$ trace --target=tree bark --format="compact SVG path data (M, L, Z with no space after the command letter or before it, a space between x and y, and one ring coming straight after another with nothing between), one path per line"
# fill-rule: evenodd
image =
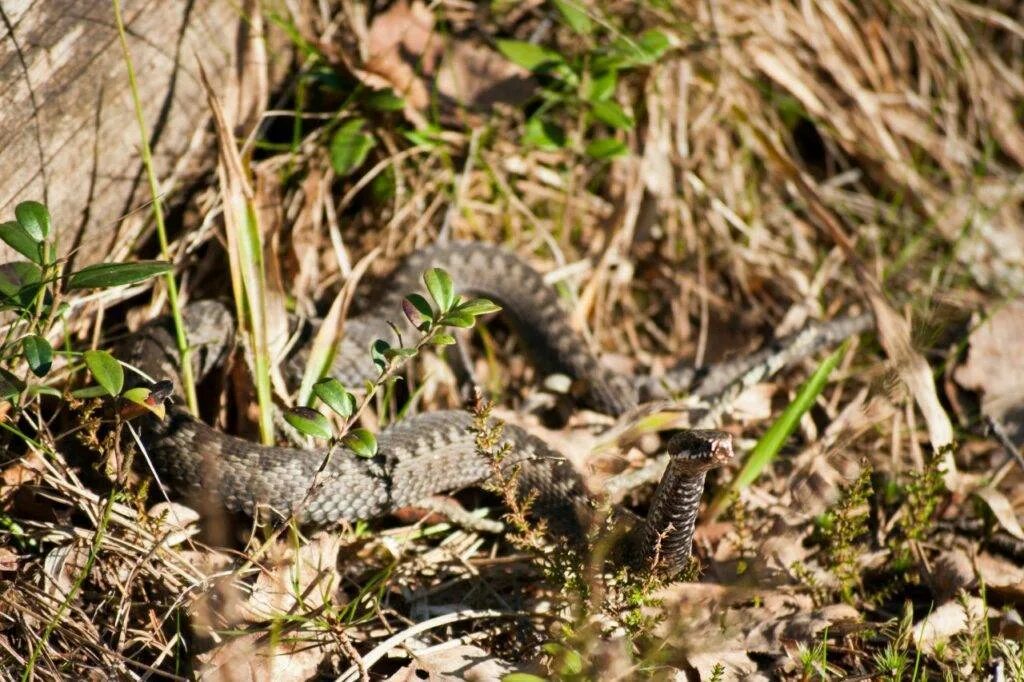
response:
M151 196L140 154L141 138L128 81L128 72L116 29L112 0L0 0L0 222L12 219L17 202L32 199L48 204L62 257L72 255L76 267L101 260L131 240L144 220L121 220L131 214L148 217ZM129 0L123 4L123 14L156 172L164 194L189 169L212 157L213 147L201 143L209 110L197 75L201 62L218 93L236 72L236 51L249 27L240 8L251 3L222 0ZM12 259L12 252L0 243L0 263Z

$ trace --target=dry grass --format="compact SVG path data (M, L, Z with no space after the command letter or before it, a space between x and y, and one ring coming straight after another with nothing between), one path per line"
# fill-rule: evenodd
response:
M112 504L65 461L65 447L36 405L25 416L41 445L0 473L0 670L15 679L50 623L52 632L34 668L36 678L188 678L205 669L212 679L377 678L397 671L415 651L420 670L476 670L485 679L522 666L551 677L661 675L682 668L722 680L739 671L806 679L884 675L903 664L906 677L981 677L1000 659L1012 674L1024 578L953 523L978 514L965 495L992 480L1004 451L984 434L976 401L951 382L975 316L1024 290L1024 17L1018 4L935 0L606 4L588 7L605 28L582 39L545 3L438 3L429 10L369 13L351 1L337 9L268 16L315 48L300 59L282 109L302 104L302 126L272 112L246 141L270 277L266 283L304 312L323 311L363 255L380 248L370 273L381 274L398 256L441 237L504 243L551 273L580 327L616 368L659 371L686 356L699 365L756 348L762 339L869 304L871 280L905 320L940 389L932 404L907 387L904 360L866 339L854 347L769 474L741 493L724 518L704 525L698 543L704 580L667 588L632 633L598 590L564 589L533 557L500 538L421 520L406 526L392 520L309 539L293 532L264 545L267 529L212 538L144 514L145 498L120 494ZM456 107L450 94L505 84L508 74L480 56L495 37L532 38L564 55L579 56L615 39L610 27L633 38L654 27L672 36L673 47L654 64L623 72L614 98L637 119L635 129L617 132L588 124L578 105L555 107L549 117L566 131L567 147L542 151L523 144L524 106ZM212 184L192 197L179 197L178 263L189 273L182 294L194 298L222 291L221 188ZM762 434L814 365L808 364L753 392L727 425L747 446ZM493 328L479 336L480 368L508 407L532 386L512 341ZM376 144L356 172L338 178L329 155L336 120L362 114ZM424 386L416 410L457 405L458 392L435 363L423 362L411 379ZM936 465L934 422L950 414L961 478L943 487ZM407 93L405 112L371 113L352 90L358 79L374 88L389 84ZM1010 466L987 488L1018 509L1024 495L1024 473ZM612 134L626 144L630 153L605 163L581 153L587 141ZM942 610L955 633L939 647L914 629ZM599 477L622 469L634 455L589 457ZM460 79L445 57L470 72L431 100L430 84ZM560 442L584 442L586 416L572 423ZM402 131L438 124L434 141L404 137ZM343 74L344 88L298 74ZM241 93L259 89L243 71ZM850 239L849 250L835 240L837 225Z

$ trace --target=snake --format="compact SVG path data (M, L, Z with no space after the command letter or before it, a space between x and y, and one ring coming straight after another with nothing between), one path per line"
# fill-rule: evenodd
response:
M501 428L502 456L500 462L479 447L479 426L468 411L440 410L405 417L377 434L377 454L366 459L343 447L298 448L261 445L211 427L174 402L162 419L147 414L140 425L140 440L162 484L186 499L204 495L229 511L253 515L266 508L294 518L301 524L321 527L379 518L428 498L491 482L498 475L513 471L516 490L530 501L530 511L547 522L549 529L574 545L584 545L595 504L579 473L555 448L518 426L506 424ZM510 250L476 241L435 244L411 253L387 279L371 305L347 320L328 373L347 386L358 386L379 377L368 353L374 341L418 333L401 309L404 296L424 289L420 277L430 267L447 271L459 295L487 298L498 304L540 374L563 374L573 379L574 394L585 407L617 417L645 402L681 391L710 394L763 359L770 349L700 372L685 366L659 377L617 373L605 366L580 333L569 324L569 315L558 294L530 264ZM628 563L666 575L676 575L690 560L694 530L707 472L734 459L731 435L718 430L681 430L667 438L668 465L651 500L646 518L635 518L622 545ZM221 364L230 351L234 321L227 306L215 300L199 300L184 307L183 315L196 376L204 376ZM174 335L167 320L155 320L129 336L117 351L118 357L147 376L173 381L180 396L179 359ZM809 351L866 328L864 316L828 324L817 331Z

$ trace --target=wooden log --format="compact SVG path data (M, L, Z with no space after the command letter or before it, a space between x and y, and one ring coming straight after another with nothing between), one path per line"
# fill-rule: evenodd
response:
M33 198L49 205L62 256L73 253L76 267L101 260L130 239L143 221L121 221L124 216L147 209L151 196L139 150L141 142L111 0L0 0L0 222L12 219L16 203ZM123 14L157 174L164 193L185 169L212 157L213 147L199 143L210 111L197 75L200 61L217 89L232 79L240 33L249 30L240 3L217 0L129 0L123 4ZM0 243L0 263L9 260L12 252Z

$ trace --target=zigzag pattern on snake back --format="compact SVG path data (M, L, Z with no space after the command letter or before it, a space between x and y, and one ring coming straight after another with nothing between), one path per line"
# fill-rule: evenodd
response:
M163 482L184 496L211 491L226 509L251 514L261 504L286 514L294 512L300 522L320 525L378 517L434 495L481 483L493 475L493 463L478 453L469 414L447 410L409 417L378 434L379 455L368 461L343 450L330 457L320 486L309 495L314 475L327 456L326 450L262 446L215 430L174 405L165 420L146 419L142 440ZM701 393L701 379L718 382L749 369L750 358L699 376L686 368L656 380L617 374L604 367L567 322L568 317L554 291L532 267L506 250L478 243L457 243L430 247L412 254L387 282L386 292L368 312L348 320L330 373L350 387L376 377L367 352L372 341L393 336L389 321L412 336L415 332L400 310L401 298L422 288L420 277L429 266L448 270L460 295L487 297L499 303L540 372L567 374L582 386L582 401L594 409L618 416L644 399L688 388ZM655 551L674 571L688 560L694 521L706 471L731 458L731 441L721 432L689 432L670 441L668 449L673 456L648 518L635 529L635 545L647 561ZM504 436L512 448L504 466L519 466L519 490L536 495L534 510L560 525L559 533L581 542L589 499L578 473L546 443L518 428L506 426ZM210 300L187 306L184 315L199 375L219 363L234 325L225 306ZM130 337L118 355L152 377L177 379L177 355L173 338L165 325L154 322ZM853 318L822 327L807 352L865 328L865 318Z

